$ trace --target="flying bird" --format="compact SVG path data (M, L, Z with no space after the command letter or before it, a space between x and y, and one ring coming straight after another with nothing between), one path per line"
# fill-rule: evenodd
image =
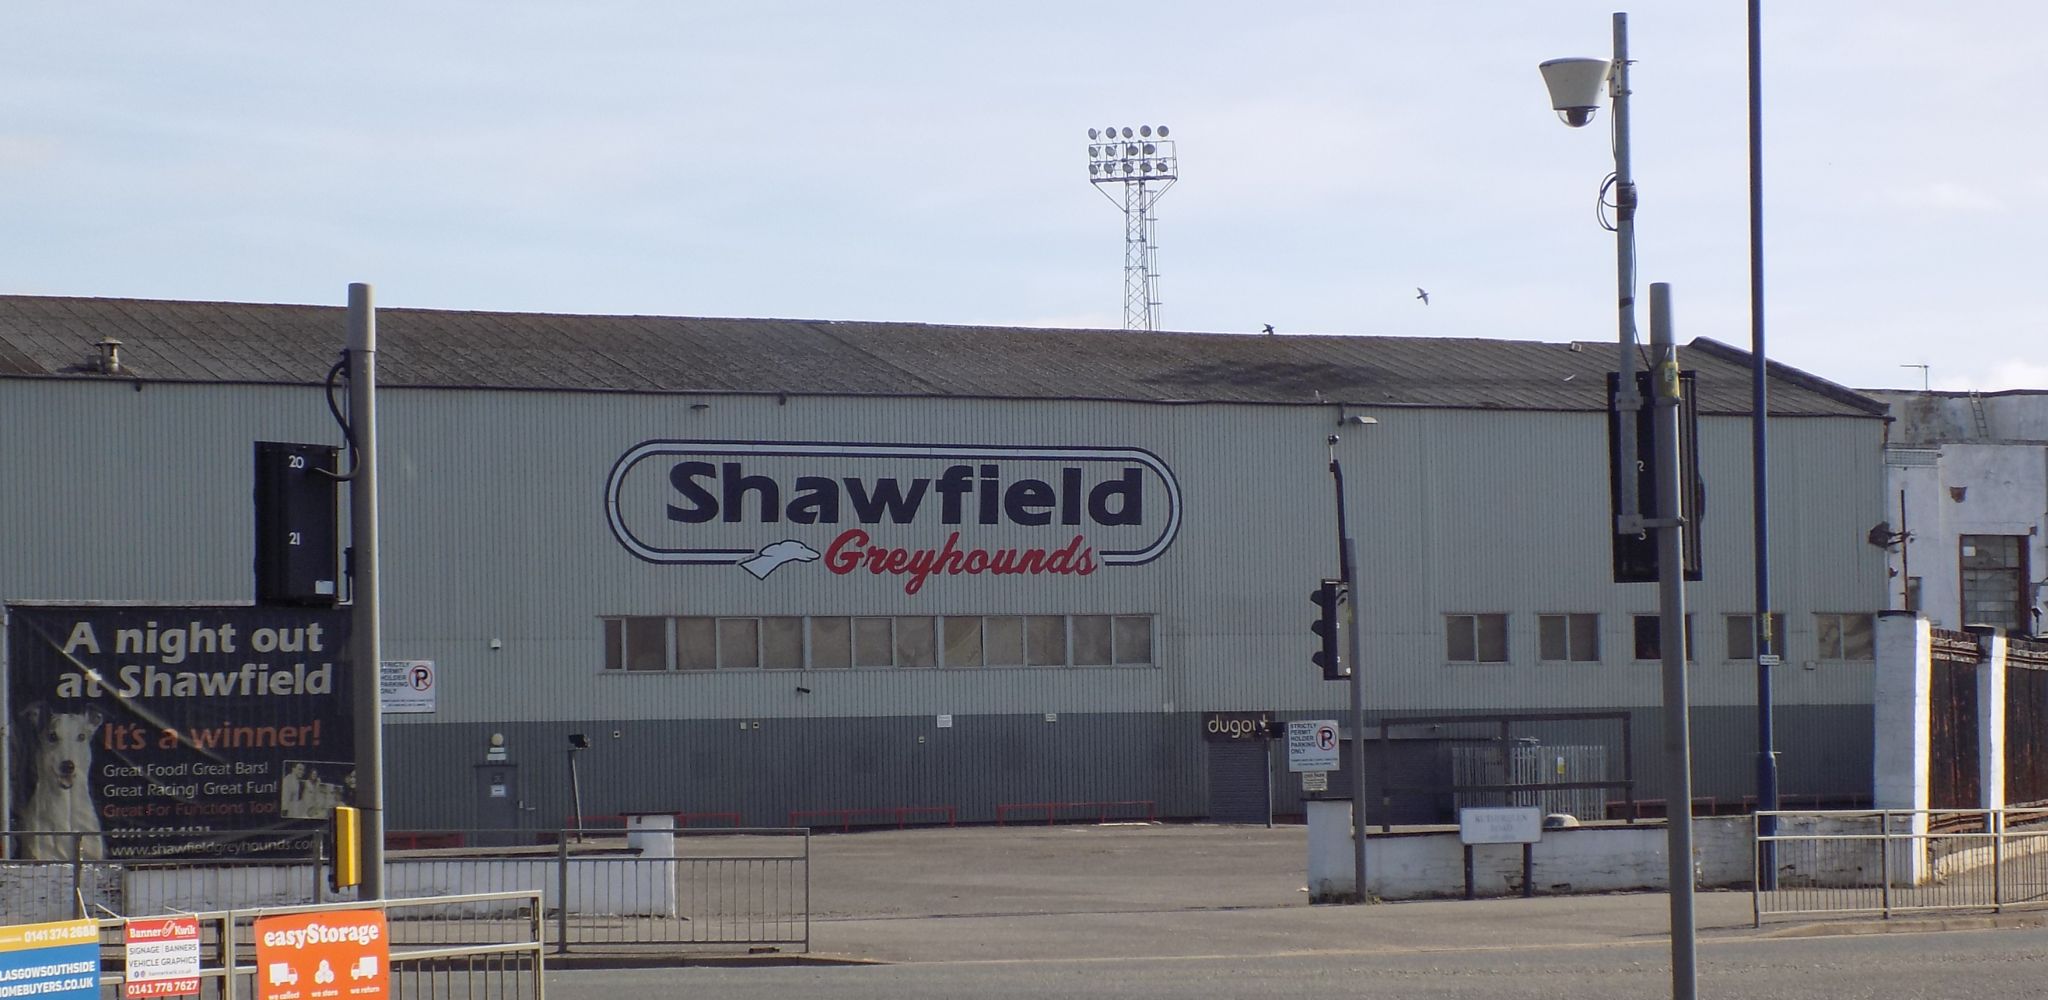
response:
M1263 333L1266 335L1275 335L1275 328L1270 324L1263 324Z
M1426 307L1429 303L1429 293L1425 290L1418 286L1416 289L1417 294L1416 298L1422 301Z

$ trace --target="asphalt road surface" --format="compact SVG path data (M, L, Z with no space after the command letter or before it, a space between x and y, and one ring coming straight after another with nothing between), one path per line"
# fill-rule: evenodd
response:
M864 964L582 970L552 962L547 989L556 1000L632 997L753 998L829 997L850 1000L1113 998L1318 998L1639 1000L1670 996L1669 896L1653 892L1311 906L1304 891L1305 835L1300 827L1145 826L876 831L813 838L810 959ZM1712 891L1696 896L1700 997L1751 1000L2022 998L2048 996L2048 918L2042 911L1882 920L1848 914L1772 920L1756 928L1748 892Z
M1231 954L1227 942L1203 956L948 961L856 966L555 971L547 979L553 1000L593 1000L626 997L713 997L736 1000L830 997L846 1000L907 1000L974 997L995 1000L1086 997L1176 1000L1191 998L1347 998L1351 1000L1537 1000L1640 1000L1671 995L1667 944L1647 942L1554 948L1535 943L1439 950L1347 950L1278 954ZM1968 997L2036 997L2048 992L2048 929L2031 927L1933 933L1706 940L1700 945L1699 997L1751 1000L1953 1000Z

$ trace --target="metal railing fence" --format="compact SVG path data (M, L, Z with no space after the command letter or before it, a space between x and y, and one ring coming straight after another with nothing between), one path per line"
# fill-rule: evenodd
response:
M469 894L425 899L393 899L347 905L351 908L383 910L393 935L387 974L391 997L407 1000L457 996L485 1000L538 1000L543 994L545 955L543 908L538 891ZM287 914L329 911L336 907L330 904L239 909L177 914L194 918L199 925L201 965L198 977L200 1000L247 1000L261 995L256 983L254 924L260 918ZM99 918L101 962L100 995L108 1000L124 997L126 980L124 964L124 917ZM419 944L422 927L456 923L474 925L460 937L476 937L477 944Z
M1760 869L1752 881L1754 923L1773 916L1873 913L1883 916L1924 911L1991 910L2048 905L2048 809L1888 810L1785 811L1757 813L1753 866L1776 849L1776 887L1764 891ZM1777 833L1763 836L1761 817L1777 818Z
M666 946L701 948L810 945L810 832L802 828L719 828L686 830L606 831L467 830L404 834L445 847L390 852L386 859L384 893L395 898L453 897L496 892L539 892L545 913L544 940L560 953L577 947ZM355 900L355 890L329 891L324 859L166 858L81 859L74 848L68 860L0 860L0 923L40 922L78 917L285 907ZM415 944L487 944L496 930L488 921L464 920L438 922L412 920L393 928L394 939ZM37 835L79 839L103 834Z

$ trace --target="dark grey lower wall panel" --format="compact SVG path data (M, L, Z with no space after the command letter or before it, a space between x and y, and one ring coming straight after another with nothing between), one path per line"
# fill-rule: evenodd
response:
M1206 761L1195 715L1079 715L1063 713L1052 723L1039 716L958 716L944 729L930 716L886 718L636 721L478 725L412 725L387 727L387 825L391 830L473 826L480 794L474 766L483 762L491 733L503 733L529 826L552 827L571 815L568 762L569 733L584 732L592 744L577 760L585 815L605 815L631 811L738 813L746 825L785 825L792 811L954 806L960 822L993 822L998 803L1152 800L1161 816L1202 816L1206 809Z
M592 744L578 759L585 816L633 812L737 813L746 825L786 825L792 811L953 806L961 823L992 822L1001 803L1151 800L1162 818L1209 817L1209 760L1198 713L1108 715L955 716L946 729L932 717L861 718L400 725L387 727L387 826L394 830L474 827L489 789L479 772L492 732L504 734L523 826L547 829L573 816L569 787L568 734L585 733ZM1868 706L1797 706L1776 712L1781 791L1790 796L1845 800L1870 795L1871 711ZM1734 804L1753 793L1755 781L1754 709L1743 707L1696 708L1692 718L1694 794ZM1637 798L1662 799L1666 785L1660 709L1639 707L1631 712ZM1613 725L1556 724L1536 735L1545 742L1606 744L1618 769L1622 751ZM1300 814L1299 777L1288 772L1283 744L1272 755L1276 812ZM1403 747L1404 774L1449 774L1413 763L1429 756L1421 746ZM1368 746L1369 794L1377 801L1378 764ZM1396 809L1394 822L1428 822ZM1332 775L1332 791L1349 788L1344 776Z

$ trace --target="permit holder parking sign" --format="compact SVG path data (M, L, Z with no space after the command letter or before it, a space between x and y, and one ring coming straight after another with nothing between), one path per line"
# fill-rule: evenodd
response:
M1287 722L1288 767L1291 772L1329 771L1340 769L1339 757L1340 739L1338 724L1335 720L1307 720Z

